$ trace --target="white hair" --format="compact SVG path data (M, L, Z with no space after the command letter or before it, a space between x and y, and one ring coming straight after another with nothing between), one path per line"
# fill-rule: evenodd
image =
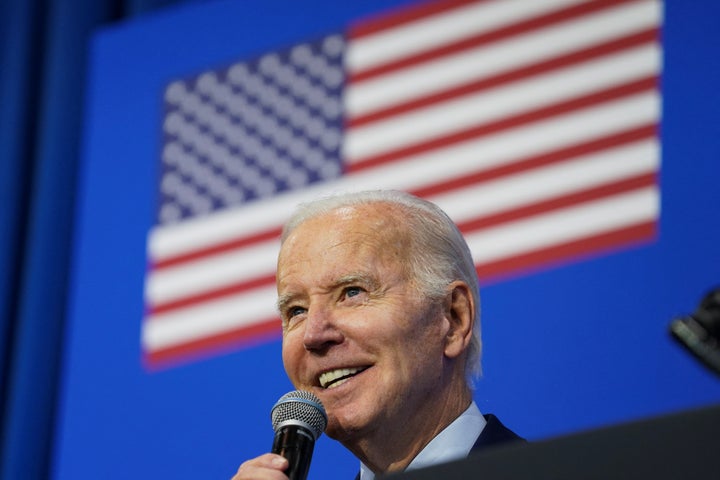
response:
M461 280L469 286L475 305L475 313L472 337L468 348L465 369L468 385L472 387L475 379L481 374L481 341L479 285L475 265L469 248L459 229L444 211L434 204L405 192L393 190L372 190L359 192L337 194L299 205L284 227L281 238L282 243L300 225L310 219L327 214L339 208L380 203L386 203L394 206L402 212L406 227L412 234L410 239L412 252L409 256L410 272L425 295L436 301L445 297L447 286L454 281Z

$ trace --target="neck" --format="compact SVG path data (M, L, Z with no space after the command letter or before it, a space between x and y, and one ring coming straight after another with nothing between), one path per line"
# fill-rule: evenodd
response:
M436 401L428 402L428 407L422 412L410 412L401 429L393 428L382 428L364 435L360 438L343 441L344 446L350 450L353 454L376 474L403 471L429 442L456 419L467 409L473 399L468 387L464 383L451 391L439 396Z

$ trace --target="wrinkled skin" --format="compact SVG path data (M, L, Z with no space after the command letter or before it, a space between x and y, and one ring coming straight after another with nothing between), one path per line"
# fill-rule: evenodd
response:
M401 211L385 203L339 209L306 221L296 228L283 244L279 258L277 277L280 314L283 321L283 361L288 375L296 388L311 391L321 399L328 413L327 434L342 443L377 473L403 469L434 436L457 417L470 403L471 395L464 378L464 355L471 336L474 304L466 283L458 281L449 284L445 300L433 302L421 295L407 267L410 252L409 233L403 226ZM243 464L234 480L272 478L286 467L272 467L272 457L262 456ZM321 386L321 374L334 371L347 378L329 385Z

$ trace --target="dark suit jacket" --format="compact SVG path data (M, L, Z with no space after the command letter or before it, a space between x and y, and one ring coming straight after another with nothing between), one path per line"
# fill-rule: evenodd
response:
M506 443L519 441L524 442L525 440L504 426L494 414L485 414L484 417L487 422L480 435L473 446L470 453L472 454L488 447ZM360 474L358 473L354 480L360 480Z
M472 454L484 448L510 442L519 441L525 441L524 439L513 432L503 425L495 415L491 414L484 415L487 423L471 450Z

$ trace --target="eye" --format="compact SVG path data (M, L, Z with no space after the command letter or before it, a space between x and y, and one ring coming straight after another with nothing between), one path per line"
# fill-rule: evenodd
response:
M345 288L343 292L344 296L344 297L349 298L354 297L360 295L363 291L364 290L360 287L354 286L352 286Z
M306 311L306 309L302 307L298 306L293 306L289 308L288 308L286 312L286 317L289 319L302 314Z

